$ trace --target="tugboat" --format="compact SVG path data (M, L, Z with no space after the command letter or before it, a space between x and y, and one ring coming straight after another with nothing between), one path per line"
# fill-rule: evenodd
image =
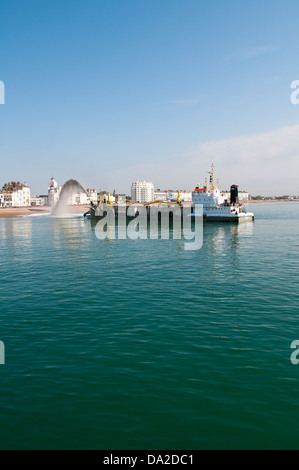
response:
M226 221L230 222L253 221L255 215L251 212L246 212L244 206L239 202L238 187L237 185L232 185L230 189L230 201L227 200L214 181L214 165L212 165L212 169L210 173L210 184L208 187L207 180L205 185L201 189L198 185L192 193L192 197L193 205L191 217L196 217L195 209L195 205L199 204L203 206L203 219L207 221Z

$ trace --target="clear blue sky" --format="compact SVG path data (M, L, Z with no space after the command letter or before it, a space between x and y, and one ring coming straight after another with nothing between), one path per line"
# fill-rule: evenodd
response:
M0 0L0 79L5 83L6 105L0 105L0 151L1 159L0 186L8 180L28 181L34 194L46 193L48 182L53 175L61 185L69 178L78 178L85 186L129 192L131 181L141 179L152 180L156 187L192 189L204 176L213 161L224 188L234 182L253 193L299 193L297 182L299 154L299 107L290 103L290 83L299 78L299 2L294 0L279 1L205 0L8 0Z

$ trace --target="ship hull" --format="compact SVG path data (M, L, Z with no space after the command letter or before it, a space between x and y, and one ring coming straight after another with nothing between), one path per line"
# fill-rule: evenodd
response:
M234 215L208 215L204 214L203 217L203 221L206 222L222 222L237 223L241 223L247 221L254 221L254 214L252 213L240 213L242 214ZM196 216L193 214L191 214L192 219L195 219Z
M183 207L180 207L182 217L186 215L190 217L194 220L196 216L197 217L203 217L203 222L224 222L239 223L245 221L254 221L254 214L251 212L244 212L246 211L239 212L239 210L234 208L234 213L230 207L226 207L209 209L203 208L203 216L200 212L197 216L195 213L195 207L190 206L190 214L183 213ZM100 210L92 206L89 211L83 215L87 218L96 219L100 220L106 216L106 211L104 207ZM162 206L160 207L156 207L157 213L159 212L169 211L169 219L172 219L173 213L168 206L168 208ZM131 214L126 213L126 220L133 220L138 213L138 207L136 207L136 213L131 215ZM113 209L116 220L118 219L118 206L110 206L109 210ZM150 211L149 207L146 207L146 213L148 218L150 218Z

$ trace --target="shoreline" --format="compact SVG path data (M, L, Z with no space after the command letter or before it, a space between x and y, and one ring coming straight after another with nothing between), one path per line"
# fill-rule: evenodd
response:
M39 206L37 207L33 206L28 207L4 208L0 208L0 218L17 218L29 216L40 215L51 215L51 208L47 206ZM299 200L273 200L252 200L244 201L241 203L246 204L273 203L280 203L295 202L293 203L299 202ZM78 206L69 206L68 211L71 214L83 214L88 211L90 205L80 205Z
M39 206L37 207L33 206L28 207L4 208L0 208L0 218L17 218L29 216L40 215L50 215L52 211L50 207L46 206ZM82 205L78 206L70 206L68 212L71 214L76 213L74 214L82 213L82 215L89 209L89 205Z
M273 199L257 199L259 200L254 200L242 201L243 204L247 204L262 203L278 203L295 202L299 202L299 199L292 199L294 200L286 199Z

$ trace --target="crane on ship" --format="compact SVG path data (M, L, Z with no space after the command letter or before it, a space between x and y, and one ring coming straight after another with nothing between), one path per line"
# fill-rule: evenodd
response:
M143 203L144 206L147 207L154 204L162 204L173 205L177 205L181 206L182 205L181 198L181 191L178 191L177 198L175 202L169 201L165 201L157 200L147 203ZM110 205L114 204L111 198L110 192L107 192L107 199L106 204ZM102 190L100 190L99 195L98 205L100 205L103 203L102 198ZM129 204L133 204L131 200L129 199L124 199L121 201L125 202ZM93 204L90 199L90 201L92 206L93 206Z
M147 203L144 204L146 208L147 207L150 205L157 204L165 204L169 205L171 204L178 205L182 206L180 198L181 191L178 191L177 199L176 202L166 201L157 200Z
M107 199L106 203L109 205L113 205L114 203L111 199L111 193L109 192L107 192ZM101 205L103 203L102 198L102 190L100 190L99 195L98 205ZM122 201L130 204L133 202L129 199L128 199L124 198L126 199L122 199Z

